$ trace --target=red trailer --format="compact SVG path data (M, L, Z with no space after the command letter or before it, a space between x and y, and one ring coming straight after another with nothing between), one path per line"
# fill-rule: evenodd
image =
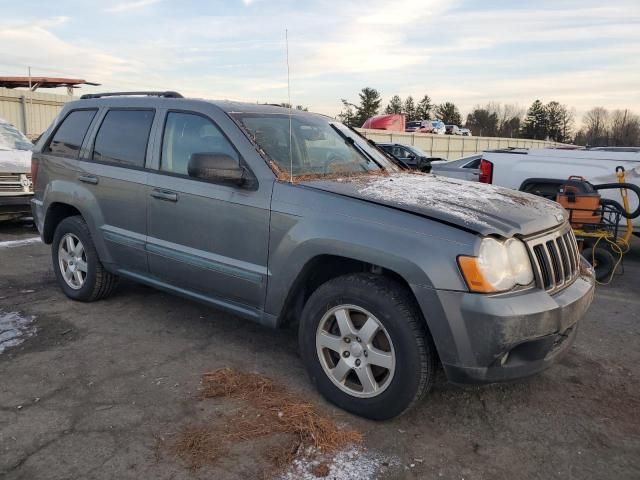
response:
M389 114L387 115L380 115L372 117L366 120L362 127L366 129L375 129L405 132L405 116L400 114Z

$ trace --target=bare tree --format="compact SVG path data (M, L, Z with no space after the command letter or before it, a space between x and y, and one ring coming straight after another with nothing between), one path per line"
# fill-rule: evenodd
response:
M608 123L609 115L607 110L602 107L595 107L586 113L583 118L585 141L588 145L595 146L600 146L607 145L609 136L608 127Z
M626 109L624 110L616 110L611 113L609 126L610 134L610 141L613 146L636 146L640 144L640 118Z

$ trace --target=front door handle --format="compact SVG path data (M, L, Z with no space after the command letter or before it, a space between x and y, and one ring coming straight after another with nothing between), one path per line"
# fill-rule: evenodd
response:
M154 198L167 201L176 202L178 201L178 194L172 191L168 190L153 189L150 195Z
M98 184L98 177L91 175L83 174L78 177L78 180L85 183L94 184Z

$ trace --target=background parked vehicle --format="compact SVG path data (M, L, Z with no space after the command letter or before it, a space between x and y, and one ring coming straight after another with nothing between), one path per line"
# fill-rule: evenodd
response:
M432 133L437 134L446 134L446 126L443 121L437 120L432 120L431 123L432 129Z
M482 157L482 153L461 158L457 160L449 161L444 160L431 162L431 173L441 176L461 179L471 181L478 181L479 177L479 167Z
M566 181L569 176L576 175L583 177L593 184L613 183L617 181L615 170L619 165L626 169L626 182L640 186L640 151L626 149L622 150L608 148L575 150L557 149L514 149L487 151L483 153L483 160L480 166L480 181L537 194L551 199L555 199L559 189ZM620 201L618 190L607 190L602 192L603 198ZM638 207L638 201L633 194L630 198L632 211ZM640 218L634 221L634 232L640 233Z
M393 114L389 115L380 115L372 117L366 120L362 126L365 129L375 129L404 132L406 130L405 121L405 116L398 114Z
M433 126L431 120L422 120L420 121L414 121L408 122L405 130L406 132L423 133L433 133Z
M15 219L31 214L30 201L33 194L31 175L31 150L33 146L29 140L13 125L0 118L0 221Z
M472 136L472 133L470 129L466 128L460 128L460 135L465 136Z
M422 121L409 121L411 122L406 122L406 125L405 132L413 132L422 126Z
M460 129L458 126L454 125L446 125L446 134L453 135L461 135Z
M435 160L440 160L439 158L431 157L425 152L414 146L396 143L378 143L377 146L399 160L409 168L427 172L431 170L431 163Z

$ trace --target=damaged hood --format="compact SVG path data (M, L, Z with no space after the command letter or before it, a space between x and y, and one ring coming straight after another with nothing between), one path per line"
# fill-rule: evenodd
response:
M305 186L355 198L399 209L474 231L483 235L498 234L507 237L517 234L528 235L558 226L568 220L568 214L559 204L541 197L491 185L424 174L397 173L386 176L376 175L367 175L348 178L324 179L302 182Z

